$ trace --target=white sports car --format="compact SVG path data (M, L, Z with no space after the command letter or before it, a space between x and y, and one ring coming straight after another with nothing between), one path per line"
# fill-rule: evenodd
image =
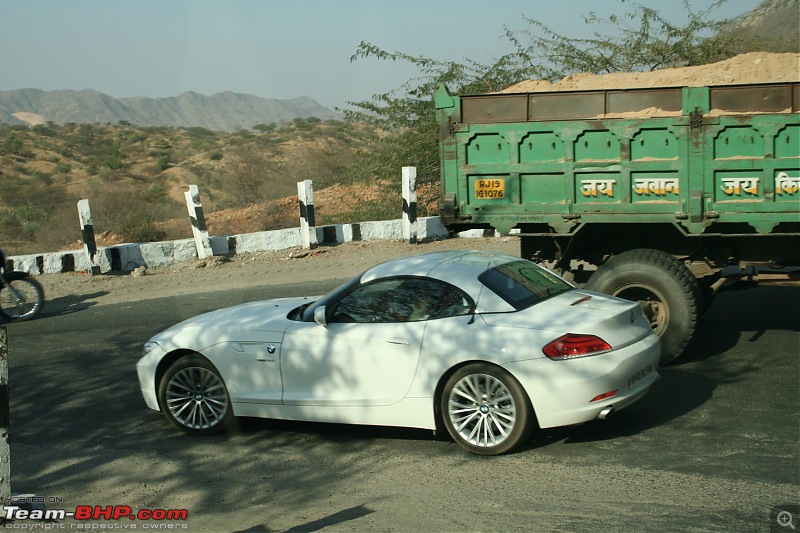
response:
M144 399L149 408L163 411L172 424L191 435L221 431L237 416L354 424L446 429L455 441L474 453L490 455L508 452L528 437L533 427L555 427L600 419L642 397L658 377L659 341L637 303L578 289L541 266L514 256L475 251L444 251L393 260L374 267L320 299L292 298L253 302L200 315L165 330L146 342L137 370Z

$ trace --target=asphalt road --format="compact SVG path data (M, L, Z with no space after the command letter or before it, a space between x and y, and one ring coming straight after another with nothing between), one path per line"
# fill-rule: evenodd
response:
M282 422L244 418L232 433L199 439L182 435L160 415L144 408L134 370L143 342L158 330L200 312L252 299L324 292L334 283L322 283L313 287L287 286L89 307L72 305L69 313L52 312L30 323L8 325L11 408L12 493L34 493L46 499L48 508L73 510L77 505L127 505L133 508L188 509L188 519L172 526L202 531L768 531L772 506L800 502L800 290L793 288L758 288L721 294L703 320L687 355L661 371L662 381L644 399L608 421L538 432L517 454L491 458L473 456L446 439L436 439L427 431ZM142 523L122 521L105 525L128 527Z

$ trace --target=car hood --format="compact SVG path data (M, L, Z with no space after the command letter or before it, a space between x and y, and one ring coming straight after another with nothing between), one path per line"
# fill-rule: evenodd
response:
M225 342L267 341L274 333L275 341L279 341L283 332L290 321L287 316L291 310L314 301L319 297L296 297L250 302L202 314L179 323L159 333L150 339L168 350L179 348L186 348L200 350L210 345Z
M539 302L528 308L516 313L485 314L481 316L488 325L499 327L516 327L550 331L556 334L570 333L598 335L608 342L615 348L620 348L653 333L649 322L643 313L638 303L587 290L575 289Z

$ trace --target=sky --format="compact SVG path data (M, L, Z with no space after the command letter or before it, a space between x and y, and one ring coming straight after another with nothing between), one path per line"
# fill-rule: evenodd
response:
M514 49L504 36L505 29L522 30L528 27L522 16L540 21L559 34L571 37L587 36L604 27L584 24L583 17L593 12L604 18L611 14L621 15L632 8L629 0L0 0L0 91L28 88L47 90L94 89L115 97L172 97L190 90L207 95L228 91L284 100L306 95L328 108L346 108L348 101L362 101L397 88L417 74L409 64L368 59L350 60L362 40L384 49L445 61L463 62L468 59L488 64ZM678 22L686 19L681 0L636 0ZM761 0L729 0L710 17L715 20L744 14L758 5ZM713 0L689 0L693 11L707 8Z

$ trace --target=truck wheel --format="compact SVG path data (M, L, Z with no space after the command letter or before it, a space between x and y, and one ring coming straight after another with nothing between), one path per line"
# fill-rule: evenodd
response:
M668 363L683 353L695 330L702 301L699 283L686 266L673 256L661 251L652 249L635 249L614 256L598 269L585 286L588 289L639 302L650 321L654 331L661 338L662 348L661 365Z

